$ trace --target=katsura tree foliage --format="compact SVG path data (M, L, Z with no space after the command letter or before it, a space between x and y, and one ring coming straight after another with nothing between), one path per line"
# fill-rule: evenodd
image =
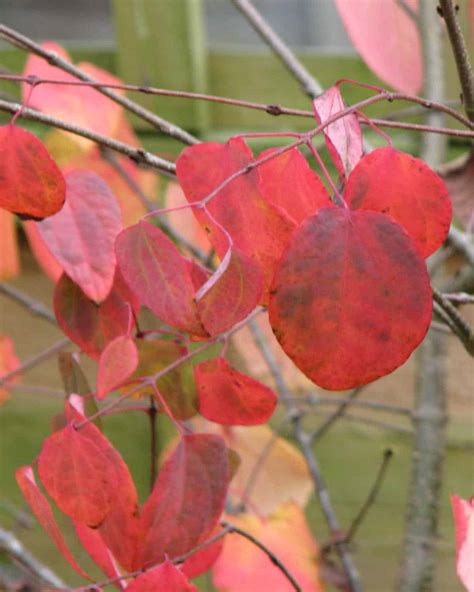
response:
M68 54L55 43L22 42L30 52L23 74L2 76L22 83L22 108L11 104L12 120L0 129L0 201L3 233L12 233L12 216L19 216L38 262L55 284L53 303L55 319L66 337L97 365L96 383L88 385L77 353L60 354L60 366L67 396L50 436L38 444L38 457L16 471L17 482L31 509L66 561L86 580L91 579L72 554L50 508L52 503L71 520L79 541L105 575L104 582L88 583L76 590L100 590L109 584L135 592L196 590L191 578L212 569L216 589L229 591L286 590L322 591L331 579L320 568L326 559L306 523L303 510L319 472L300 422L300 410L283 382L276 391L233 365L227 345L233 335L265 314L280 348L312 383L330 391L360 388L398 369L422 342L433 320L433 292L425 260L445 243L452 223L452 201L444 180L423 161L397 148L380 126L366 117L362 110L374 102L404 100L428 107L426 100L415 95L421 85L420 52L416 36L413 63L406 78L389 66L388 80L399 92L367 86L367 99L356 105L345 104L342 80L312 100L307 131L269 134L288 143L254 154L250 145L253 134L236 135L225 142L200 142L167 122L161 126L188 144L174 163L144 151L124 114L136 104L123 98L128 85L89 63L71 67ZM103 434L101 422L109 413L130 411L127 400L145 405L150 398L152 414L163 413L173 422L176 435L163 454L159 469L152 459L153 488L141 506L130 471L119 452ZM462 581L472 591L473 504L454 495L452 500L457 526L458 571ZM331 575L344 590L362 590L344 535L333 531L333 544L343 565ZM280 406L293 423L303 453L265 425ZM435 299L444 311L444 320L473 352L454 306L435 290ZM372 66L383 79L385 45L367 46L374 38L360 40L359 47L376 61ZM184 216L193 212L192 236L183 238L165 215ZM42 141L21 126L23 116L54 126ZM384 146L371 150L364 147L363 124L380 133ZM337 2L351 34L360 37L358 17L348 18L346 2ZM444 104L429 104L461 121L472 138L473 123ZM327 170L313 140L323 137L331 169ZM4 356L6 378L17 374L13 351ZM383 18L386 27L404 12L393 3ZM150 198L166 183L165 203ZM18 41L19 35L3 26L1 36ZM147 308L156 319L148 326L140 313ZM169 206L172 192L181 193L181 204ZM425 131L456 134L456 130L420 127ZM258 472L266 478L251 486ZM162 171L176 179L159 178Z

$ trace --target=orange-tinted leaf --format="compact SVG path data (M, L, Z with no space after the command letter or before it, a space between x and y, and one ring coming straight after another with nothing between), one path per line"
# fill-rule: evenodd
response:
M375 74L397 90L412 94L418 94L421 89L423 80L423 71L421 45L417 25L400 3L393 0L357 0L357 9L355 9L353 0L336 0L336 5L347 32L355 48ZM405 0L409 7L416 12L418 4L417 0Z
M261 542L281 560L304 592L322 592L324 588L320 579L318 564L319 549L307 525L303 510L295 504L287 504L266 519L261 519L250 514L229 517L229 521L252 535ZM295 589L282 573L269 559L267 555L250 541L238 534L226 537L223 551L213 567L213 580L216 587L227 592L261 592L266 591L291 592Z
M137 224L126 229L117 237L116 250L119 267L131 290L135 292L142 303L152 310L160 320L181 330L197 335L206 335L197 317L196 305L194 301L194 288L187 260L179 252L172 242L160 229L143 220Z
M130 307L135 314L139 311L139 304L136 297L128 288L118 272L116 272L113 287L105 301L98 305L87 297L75 283L64 274L56 285L54 295L54 311L59 324L64 333L86 353L92 357L98 359L102 351L108 343L117 337L127 333L130 317Z
M105 544L98 530L90 528L76 521L75 520L74 525L77 536L82 545L86 550L95 563L109 578L115 578L121 575L111 552ZM123 581L119 580L115 584L120 590L124 589Z
M3 375L15 370L20 365L20 361L16 355L13 341L9 336L0 334L0 380ZM0 406L8 397L8 383L13 384L17 383L20 379L20 375L16 375L5 384L0 387Z
M75 86L42 84L33 90L30 102L30 106L49 114L66 120L77 125L108 136L114 135L120 122L121 116L123 110L121 106L107 98L95 89L85 86ZM25 65L24 76L36 76L40 78L59 80L67 82L78 81L77 78L50 64L41 57L30 54ZM87 74L99 82L117 84L122 82L105 71L90 63L81 63L77 65ZM62 47L52 41L41 44L43 48L56 53L64 59L70 61L70 56ZM27 99L30 89L29 85L24 84L22 89L23 93L23 100ZM85 139L76 136L75 141L82 143L89 142ZM123 94L121 90L114 91Z
M100 358L97 376L96 395L98 399L103 399L111 391L118 387L123 382L133 373L137 366L139 361L137 348L133 339L124 335L116 338L108 344L103 351Z
M175 450L162 466L152 493L142 508L142 522L145 535L142 551L142 565L150 565L164 559L166 554L171 559L187 552L204 540L214 527L223 510L228 484L228 473L227 450L221 437L209 434L184 435Z
M466 588L468 592L474 592L474 498L467 500L463 499L456 495L451 495L451 502L454 517L456 532L456 567L458 576Z
M212 423L196 422L199 429L204 429L208 432L221 434L229 448L240 456L240 465L230 484L230 494L237 505L243 500L250 508L260 516L267 516L277 510L281 504L292 501L302 507L306 505L313 490L313 485L305 459L298 449L285 439L279 436L267 425L248 427L222 427ZM248 488L249 480L252 480L252 488Z
M14 216L9 212L0 208L0 281L7 280L16 277L20 271L20 263Z
M25 466L16 470L16 479L18 484L32 511L41 525L47 533L58 549L74 570L86 579L92 579L79 567L68 548L56 522L50 506L46 498L38 487L31 467Z
M191 363L184 363L157 380L156 385L175 419L183 420L188 419L197 413L197 393ZM136 343L138 351L139 361L137 368L130 378L132 380L152 375L165 368L187 353L187 347L168 340L147 340L139 339ZM154 388L145 385L136 392L135 396L155 396ZM129 387L123 387L122 391L126 392ZM130 388L136 389L136 385Z
M65 183L63 175L41 141L29 132L12 124L0 127L0 177L3 181L0 185L0 207L14 213L29 217L41 219L56 213L62 208L65 198Z
M347 176L355 167L363 155L363 148L361 128L357 117L353 112L335 121L323 129L324 138L335 165L341 177ZM339 90L337 86L333 86L327 90L313 101L313 107L317 121L321 124L344 109L346 107Z
M63 269L57 260L52 254L39 233L38 227L38 223L32 220L24 221L23 225L30 247L37 262L49 278L55 283L60 279Z
M127 587L127 592L155 592L159 591L168 592L198 592L198 589L192 584L188 580L179 568L175 566L167 559L165 562L151 570L139 576L130 583Z
M311 168L299 149L295 147L261 165L258 169L261 177L261 191L270 203L281 208L298 224L311 215L315 214L321 207L330 207L332 204L327 190L316 173ZM258 157L262 158L278 150L273 148L262 152Z
M448 234L452 215L452 208L448 190L442 179L421 160L403 152L388 147L377 149L365 156L349 177L344 195L345 202L353 209L362 209L378 211L390 215L403 226L414 241L421 255L426 258L439 248L444 242Z
M116 263L114 245L117 236L122 228L120 209L114 196L103 180L93 172L77 170L66 174L66 202L60 212L38 224L38 230L48 248L67 274L82 290L89 298L97 302L103 301L110 291L113 282Z
M269 311L271 325L283 349L303 372L319 386L332 390L342 390L366 384L391 372L403 363L422 340L430 324L432 311L430 282L426 268L413 243L401 226L382 213L366 211L354 211L338 208L328 208L304 222L294 233L275 275Z
M218 223L228 231L234 241L234 247L254 261L262 269L265 279L264 302L267 297L267 291L277 262L295 225L283 210L272 205L262 194L260 188L260 176L257 169L233 180L208 203L207 208ZM253 155L242 139L231 139L226 144L206 143L189 147L182 152L176 164L178 178L187 198L190 203L199 201L206 197L231 175L253 162ZM192 209L198 220L209 235L209 240L220 258L223 259L229 247L228 239L216 223L211 220L204 211Z
M260 267L249 257L236 249L232 248L227 251L223 260L214 274L199 289L195 295L198 314L203 326L209 335L214 336L232 327L238 322L247 317L258 304L262 295L264 278Z
M116 494L117 484L115 470L109 463L106 455L98 444L89 439L84 437L82 433L70 425L65 428L54 433L45 440L38 462L38 467L40 478L46 490L61 510L73 519L95 528L100 525L112 507Z
M239 372L230 366L224 358L218 358L202 362L196 366L195 373L199 399L199 411L206 418L217 423L227 425L257 425L266 422L272 415L276 407L277 399L273 391L261 383L248 376Z

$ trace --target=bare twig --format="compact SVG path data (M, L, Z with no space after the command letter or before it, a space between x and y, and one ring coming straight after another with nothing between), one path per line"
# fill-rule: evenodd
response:
M453 304L447 299L435 288L433 288L433 300L439 305L450 320L450 325L463 344L467 352L472 356L474 356L474 333L472 329Z
M29 551L23 545L14 534L0 527L0 550L4 551L29 572L45 584L53 587L62 589L65 588L64 582L48 567L42 563Z
M256 31L272 49L275 54L282 62L300 84L307 95L314 98L322 93L323 89L302 63L298 60L294 54L276 32L270 27L266 21L249 0L231 0L234 4L245 17Z
M343 416L346 410L350 405L355 398L361 393L364 387L358 387L360 388L353 389L347 398L341 403L336 411L330 415L327 419L312 435L312 441L313 443L320 439L333 425L337 420Z
M137 148L92 131L29 108L24 108L19 104L6 101L0 100L0 110L8 113L15 114L21 110L20 117L30 120L37 121L44 124L64 130L91 140L102 146L123 154L128 157L136 163L146 165L157 170L175 175L175 167L174 163L161 158L141 148Z
M453 0L439 0L439 13L444 18L457 68L462 91L462 95L465 112L470 120L474 122L474 78L468 50L465 41L457 16L457 8Z
M57 325L57 322L53 312L41 302L33 298L24 292L12 285L1 281L0 286L0 293L2 293L9 298L20 304L32 314L46 320L53 325Z
M72 75L80 80L95 83L96 81L80 69L58 55L54 52L45 49L31 39L12 29L0 23L0 36L8 42L43 58L49 63ZM120 95L115 92L104 87L97 87L98 91L131 112L152 125L163 133L180 141L186 144L194 144L199 141L184 130L151 112L128 98Z

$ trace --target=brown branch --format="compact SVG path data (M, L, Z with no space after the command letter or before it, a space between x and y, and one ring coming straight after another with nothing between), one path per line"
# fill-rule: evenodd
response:
M293 75L300 84L307 95L314 99L323 92L323 89L302 63L298 59L286 44L261 15L249 0L231 0L237 9L244 15L254 29L270 47L283 64Z
M472 329L453 304L447 299L436 288L432 288L433 294L433 299L444 312L450 321L449 325L460 339L466 350L471 356L474 356L474 333Z
M462 91L462 95L465 112L470 120L474 122L474 78L468 50L466 44L457 16L458 7L454 4L453 0L439 0L439 5L438 12L444 18L457 68Z
M70 123L55 117L50 116L30 108L24 108L19 104L6 101L0 100L0 111L8 112L14 115L21 110L20 117L25 119L35 121L58 128L63 130L88 139L100 145L125 155L138 164L142 164L163 172L168 173L175 174L175 167L174 163L161 158L141 148L137 148L92 131Z
M160 117L131 100L112 91L104 87L97 87L97 91L101 93L122 106L127 110L149 123L166 135L174 138L186 144L191 145L197 143L197 139L187 132L179 127ZM97 82L80 69L58 55L54 52L46 50L29 38L14 30L0 23L0 36L9 43L28 51L44 59L50 64L59 68L64 71L81 80L93 83Z

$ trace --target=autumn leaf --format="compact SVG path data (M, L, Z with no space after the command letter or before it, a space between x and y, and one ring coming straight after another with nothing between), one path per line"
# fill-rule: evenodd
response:
M0 207L0 281L8 280L17 276L20 272L20 263L19 252L16 235L16 223L14 215Z
M65 199L65 181L61 172L41 141L30 132L11 124L0 127L0 177L3 181L0 185L0 207L17 214L30 218L41 219L56 214L63 206Z
M474 554L474 498L467 500L463 499L456 495L451 495L451 502L454 517L456 532L456 567L458 576L466 588L468 592L474 592L474 564L473 560Z
M10 336L0 334L0 380L3 375L7 374L20 366L20 361L16 355L13 341ZM5 384L0 386L0 406L8 397L8 383L13 384L18 383L20 379L20 375L19 374L15 376Z
M132 581L127 587L127 592L154 592L162 590L168 592L198 592L198 589L192 584L188 580L179 568L175 566L167 559L165 562L141 575Z
M137 348L133 339L125 335L115 338L113 341L109 342L101 354L97 374L96 395L99 400L104 398L107 394L122 384L135 371L139 360Z
M432 308L430 283L426 267L414 245L401 226L384 214L367 211L354 211L338 208L328 208L309 218L295 231L277 270L272 288L269 309L270 323L283 349L301 370L318 385L329 390L343 390L366 384L393 371L405 361L425 336L431 320Z

